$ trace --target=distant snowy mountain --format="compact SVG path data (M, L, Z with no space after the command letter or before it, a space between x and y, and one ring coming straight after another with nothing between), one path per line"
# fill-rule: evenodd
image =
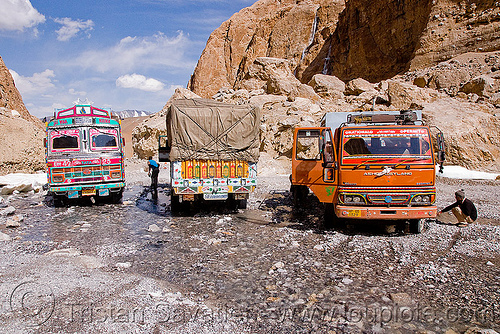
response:
M137 110L132 110L114 111L113 109L112 113L117 116L123 119L125 118L134 117L147 116L154 113L154 112L149 111Z

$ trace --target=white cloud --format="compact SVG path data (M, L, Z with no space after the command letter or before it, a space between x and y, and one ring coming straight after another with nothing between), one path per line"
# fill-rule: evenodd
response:
M0 9L0 30L17 30L21 31L27 28L29 28L41 23L45 22L45 16L41 14L35 9L33 7L29 0L1 0Z
M68 93L72 95L85 96L87 95L87 92L83 91L76 91L75 89L71 88L68 91Z
M30 77L25 77L20 75L16 72L12 70L9 70L14 80L16 86L20 92L24 96L30 96L42 94L55 86L51 79L55 77L54 71L47 69L40 73L35 73Z
M80 20L76 20L76 21L66 17L61 19L59 18L54 19L55 22L62 25L60 29L56 31L57 35L58 35L57 40L62 41L68 41L72 38L76 36L80 31L87 33L87 36L90 37L90 31L93 30L94 22L91 20L84 21Z
M148 37L129 37L124 38L116 45L110 48L103 50L96 50L83 52L72 64L78 64L86 68L91 68L101 72L114 71L123 72L127 72L140 69L163 66L178 68L193 68L195 64L185 60L184 54L190 42L186 36L180 31L177 36L170 38L161 33Z
M119 77L116 81L116 86L118 87L139 89L144 91L157 92L163 90L164 84L156 79L150 78L146 78L145 76L133 73L135 74L130 75L126 75Z

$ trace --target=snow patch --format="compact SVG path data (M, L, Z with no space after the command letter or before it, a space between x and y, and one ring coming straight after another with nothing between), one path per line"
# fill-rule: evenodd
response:
M439 173L439 166L436 166L436 175L442 177L458 179L466 179L489 180L495 180L500 174L489 173L487 172L475 171L469 170L463 167L457 166L444 166L443 173Z
M13 173L15 174L9 174L4 176L0 176L0 195L8 195L12 194L16 190L20 192L27 192L33 190L39 190L43 185L47 183L47 173L31 174Z

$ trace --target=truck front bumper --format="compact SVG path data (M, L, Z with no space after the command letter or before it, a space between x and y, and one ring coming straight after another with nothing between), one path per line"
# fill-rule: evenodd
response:
M437 206L415 207L372 207L344 206L340 205L335 207L335 214L340 218L356 219L375 220L399 220L416 219L435 218L437 215Z
M72 185L70 186L58 186L50 185L48 191L60 195L65 195L69 198L78 198L86 195L82 192L91 190L91 193L98 194L105 194L109 195L109 192L115 192L119 191L125 187L125 182L113 182L115 183L95 184Z

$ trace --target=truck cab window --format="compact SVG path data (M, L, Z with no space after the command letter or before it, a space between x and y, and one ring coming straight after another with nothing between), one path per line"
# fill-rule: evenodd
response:
M321 148L323 140L320 135L320 131L315 130L307 131L305 130L298 133L296 149L297 151L296 158L300 160L319 160L321 157Z
M113 129L98 129L92 128L89 130L91 142L91 150L118 150L118 140L117 131Z
M115 136L109 135L99 134L101 135L93 136L92 139L92 147L95 148L113 147L117 147L117 141Z
M52 148L55 149L73 149L78 148L78 139L77 137L67 136L61 136L63 137L54 138L52 144Z
M50 135L51 151L57 152L74 151L80 151L80 143L79 130L75 129L70 130L51 131Z

